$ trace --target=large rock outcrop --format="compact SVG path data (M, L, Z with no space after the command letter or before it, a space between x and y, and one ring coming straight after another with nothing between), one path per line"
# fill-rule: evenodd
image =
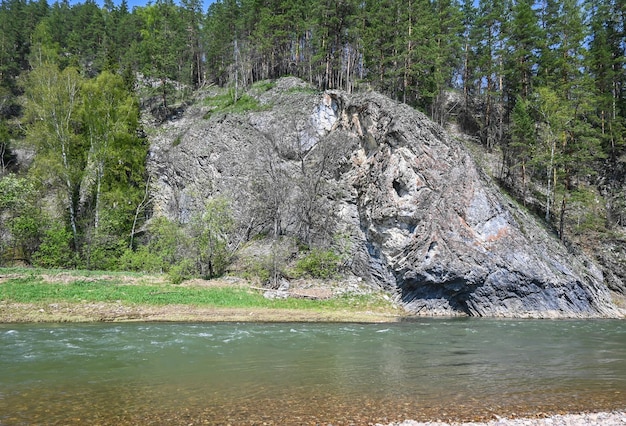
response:
M529 214L501 193L477 167L467 150L419 112L376 93L351 95L341 92L312 93L302 81L284 78L268 91L257 95L265 110L243 114L214 114L203 120L207 107L192 107L180 118L165 124L152 139L150 166L154 179L155 212L185 221L209 197L219 194L231 197L240 222L246 224L247 234L269 230L311 238L328 239L332 234L348 236L352 271L371 283L396 293L409 311L421 314L493 316L568 317L618 316L599 269L581 255L573 256Z

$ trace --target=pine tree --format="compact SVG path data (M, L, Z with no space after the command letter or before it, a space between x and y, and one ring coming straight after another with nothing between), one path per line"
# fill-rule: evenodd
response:
M160 91L162 106L166 111L169 107L168 100L172 87L172 82L177 81L184 83L191 83L183 80L184 74L180 71L184 68L184 60L181 53L185 52L186 41L185 36L185 29L177 7L172 0L159 0L153 5L149 5L137 11L145 23L140 33L142 38L139 47L142 57L142 71L148 76L158 79L160 83Z
M435 41L434 59L435 66L433 73L434 90L432 100L430 103L431 118L443 125L447 119L447 115L444 92L452 86L452 81L454 73L458 70L461 65L458 53L461 48L461 35L463 30L462 19L460 8L456 1L446 0L439 0L435 2L435 25L434 29Z
M506 67L507 71L505 76L507 97L510 106L514 105L518 95L523 99L527 99L532 91L535 80L535 75L539 59L539 53L542 48L543 33L539 25L539 18L533 7L533 0L517 0L512 6L511 21L507 26Z
M74 5L70 9L69 14L71 25L70 32L67 39L63 40L69 52L73 57L71 64L75 66L79 66L88 75L95 76L104 66L106 57L104 48L105 34L105 24L101 10L94 0L86 0L85 2Z
M397 59L394 65L398 74L398 81L401 101L415 105L426 111L432 102L435 86L433 76L437 66L435 52L437 39L437 35L434 10L429 0L412 0L405 4L399 3L399 15L398 20L399 34L397 38L395 49Z
M399 29L397 24L399 14L398 9L401 5L395 0L365 0L361 21L361 38L364 49L365 66L368 71L369 81L376 89L395 97L396 47L394 42L397 38Z
M459 76L462 81L463 103L460 113L457 119L462 130L473 135L475 134L478 126L475 118L475 111L474 104L476 96L478 92L478 83L477 57L476 48L478 44L476 40L478 32L476 28L477 22L477 9L474 5L474 0L464 0L462 7L463 23L463 29L462 36L464 40L462 46L462 63L460 66Z
M281 0L258 2L259 4L255 4L258 20L252 33L252 39L257 41L254 43L255 57L255 75L260 79L275 78L286 74L289 67L289 55L290 41L289 24L286 10L288 6Z
M624 67L625 45L624 31L617 3L612 0L605 0L597 2L590 2L588 6L591 11L591 40L586 62L588 70L594 81L597 124L605 151L614 162L624 145L624 139L626 135L626 97L623 90L626 85L626 71Z
M28 69L29 65L28 60L30 53L33 32L39 23L48 13L48 6L45 0L34 1L29 3L25 0L5 0L0 3L0 84L14 92L20 92L15 81L20 73Z
M539 70L540 84L565 93L566 100L572 97L572 92L580 80L583 68L584 44L586 33L581 10L576 0L547 0L542 15L542 21L546 40L539 60Z
M222 86L226 85L229 81L230 74L230 70L234 62L234 48L235 42L241 33L240 22L240 9L236 0L225 0L223 1L217 1L211 4L208 9L204 28L205 30L206 61L208 73L213 81Z
M314 60L317 64L316 80L317 86L323 89L336 88L346 88L348 83L344 69L345 59L344 54L351 51L354 46L354 34L353 27L357 9L355 0L317 0L315 12L316 18L314 24L315 55Z
M506 36L503 27L508 20L507 12L508 6L506 2L491 0L480 0L478 10L478 17L475 28L478 45L476 49L477 73L479 92L483 106L483 114L480 133L481 140L490 150L502 141L504 129L503 94L504 62L504 51Z
M187 57L185 61L188 76L185 78L196 88L202 86L204 82L204 49L201 38L201 27L203 18L202 5L201 0L182 0L181 5L183 9L181 18L186 25L187 33L185 55Z

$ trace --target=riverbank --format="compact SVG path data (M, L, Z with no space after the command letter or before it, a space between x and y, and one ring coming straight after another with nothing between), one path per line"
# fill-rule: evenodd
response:
M164 276L83 271L56 271L6 268L0 270L0 323L81 322L123 322L134 321L157 322L308 322L397 322L407 317L403 310L386 295L357 281L305 280L292 283L289 289L273 290L260 287L257 283L238 277L228 277L212 280L190 280L178 285L170 284Z
M613 426L622 426L626 425L626 411L574 414L556 415L543 418L498 418L488 422L483 422L449 423L436 421L430 422L418 422L409 420L398 423L391 423L387 426L588 426L592 425ZM377 426L383 426L378 423Z
M126 305L122 303L74 303L66 302L44 303L14 303L0 302L0 323L80 322L123 322L134 321L157 322L344 322L381 323L401 321L405 316L399 314L369 311L353 311L349 310L325 311L306 309L250 308L232 308L202 307L186 305L153 306L145 305Z

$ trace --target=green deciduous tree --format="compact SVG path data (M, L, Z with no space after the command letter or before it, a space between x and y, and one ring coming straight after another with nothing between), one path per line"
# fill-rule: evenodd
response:
M131 232L133 211L141 201L143 193L145 146L135 135L138 124L139 112L134 96L127 91L122 77L104 71L97 78L84 82L82 89L80 116L87 157L80 192L85 250L88 268L92 264L91 259L95 251L101 252L101 258L114 257L112 253L106 253L107 250L117 250L128 245L128 239Z
M76 252L73 248L73 239L72 232L67 229L64 224L57 221L51 221L43 233L42 240L37 250L33 255L32 259L34 266L50 268L75 268L77 265Z
M230 263L233 252L230 246L230 235L234 228L234 222L228 201L223 198L213 198L206 202L203 210L193 217L187 228L191 239L192 254L195 259L195 272L209 279L222 275Z
M535 105L540 121L540 141L543 145L534 157L534 161L545 171L546 196L545 213L545 220L549 222L556 196L557 186L560 182L561 166L562 162L561 149L567 142L569 127L574 116L573 112L559 95L549 88L542 87L536 92Z
M32 256L39 245L44 227L45 218L41 210L39 194L35 184L29 179L10 174L0 178L0 264L11 264L15 262L24 262L30 265Z
M234 229L234 222L229 203L226 199L217 197L207 201L203 210L191 218L190 222L186 224L180 224L163 217L154 218L147 227L147 237L144 245L140 246L136 251L129 249L121 256L119 264L121 268L150 272L165 272L169 274L172 281L178 283L183 280L195 276L201 276L211 279L224 273L232 258L231 234Z
M30 73L26 90L26 117L28 121L25 138L36 150L35 161L30 173L60 195L64 208L61 217L67 218L67 227L72 233L72 249L82 255L85 267L106 266L101 262L116 257L128 244L136 208L144 197L146 145L137 136L139 110L134 96L127 91L124 80L119 76L106 72L91 80L83 79L73 67L60 71L54 64L44 63Z
M534 101L537 114L537 119L540 124L539 131L539 141L542 145L536 151L533 161L545 171L546 193L546 204L545 213L546 221L550 221L553 213L557 219L559 234L563 239L567 201L570 195L577 188L579 177L585 177L591 173L591 164L602 157L598 140L593 131L584 119L585 105L570 101L550 88L542 87L537 90ZM560 194L561 202L560 213L556 216L557 199Z
M79 91L83 80L74 68L67 68L61 72L54 64L44 64L31 71L26 88L26 109L25 114L29 124L26 135L27 139L36 151L34 170L53 187L59 189L71 230L74 248L79 248L78 220L80 185L82 180L85 162L84 147L77 131L77 125L79 121Z

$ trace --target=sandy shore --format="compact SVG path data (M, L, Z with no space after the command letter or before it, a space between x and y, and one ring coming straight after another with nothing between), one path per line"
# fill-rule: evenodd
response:
M588 426L592 425L613 426L626 426L626 411L576 414L557 415L545 418L516 418L512 419L502 418L498 418L488 422L447 423L443 422L419 422L408 420L398 423L392 423L387 426ZM380 423L376 426L383 426Z
M263 308L224 308L202 307L187 305L168 305L162 306L140 305L129 305L121 303L93 302L73 303L69 302L49 303L11 303L0 301L0 323L32 323L97 322L224 322L352 322L375 323L397 322L406 317L398 313L340 310L275 309Z

